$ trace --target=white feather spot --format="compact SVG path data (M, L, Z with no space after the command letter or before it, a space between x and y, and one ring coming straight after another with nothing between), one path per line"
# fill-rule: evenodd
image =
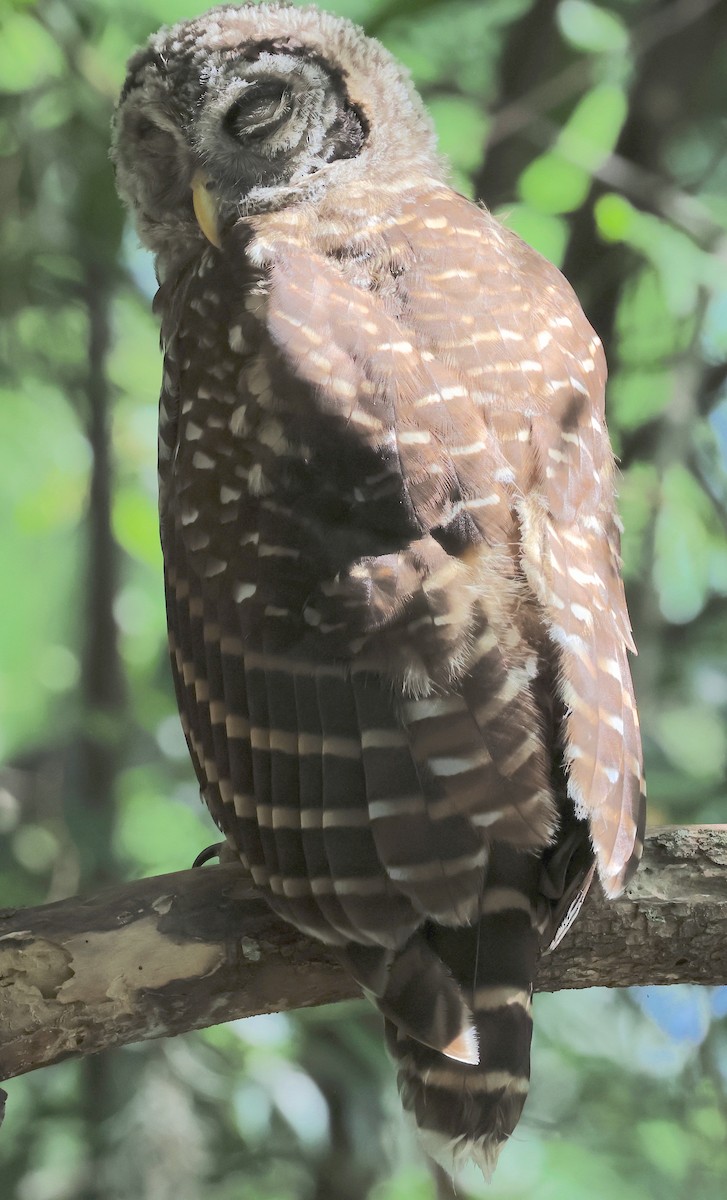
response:
M501 497L499 493L493 493L485 497L480 497L468 500L463 503L466 510L473 510L498 505L501 501Z
M411 430L403 432L398 435L398 440L401 445L423 445L427 444L431 441L431 437L430 433L426 431Z
M252 597L256 591L256 586L254 583L246 582L236 583L233 594L235 601L239 603Z
M242 326L236 325L230 328L228 338L230 348L235 352L239 353L245 349L246 343L243 332Z
M248 432L247 411L247 405L241 404L235 408L230 419L230 430L234 436L243 436Z
M250 469L248 475L248 489L251 495L258 496L266 494L271 490L269 481L264 474L260 463L254 463Z
M222 485L220 489L220 500L222 504L226 504L234 502L241 498L242 492L240 488Z
M474 755L465 757L433 757L428 759L428 765L435 776L448 777L464 773L490 763L491 758L485 749Z
M209 558L205 563L204 572L205 577L210 578L220 574L226 570L227 564L225 561L213 558Z
M474 454L481 453L487 449L487 443L481 440L475 442L463 445L449 447L449 453L450 457L462 457Z

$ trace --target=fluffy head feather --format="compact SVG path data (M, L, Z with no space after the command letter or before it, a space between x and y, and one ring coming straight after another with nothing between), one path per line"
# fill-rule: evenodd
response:
M182 256L202 237L192 209L191 184L196 171L203 170L214 190L222 222L315 199L375 174L380 185L396 181L405 168L439 176L430 121L404 70L381 46L348 21L315 9L276 3L219 7L195 20L159 30L132 58L115 117L112 154L119 190L133 212L143 242L156 254Z

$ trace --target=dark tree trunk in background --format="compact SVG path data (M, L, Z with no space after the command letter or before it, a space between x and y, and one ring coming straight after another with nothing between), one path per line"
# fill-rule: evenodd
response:
M483 164L474 179L476 195L492 210L515 200L518 177L534 157L532 124L562 101L571 99L587 88L589 75L581 60L576 61L564 43L556 26L555 15L559 0L538 0L508 28L499 60L500 70L497 90L492 106L494 118L484 152ZM547 146L537 142L539 151Z

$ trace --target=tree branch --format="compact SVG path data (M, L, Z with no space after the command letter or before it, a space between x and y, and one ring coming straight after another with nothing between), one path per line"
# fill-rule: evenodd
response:
M8 1079L71 1056L90 1054L115 1045L176 1034L249 1015L304 1007L350 998L358 993L329 950L311 941L274 916L254 892L242 867L229 865L156 877L125 884L87 899L76 898L36 908L0 911L0 1078ZM727 825L655 831L647 840L644 864L621 901L608 903L595 887L577 922L557 951L543 959L537 982L538 990L693 982L717 984L727 983L727 942L723 935L727 914Z

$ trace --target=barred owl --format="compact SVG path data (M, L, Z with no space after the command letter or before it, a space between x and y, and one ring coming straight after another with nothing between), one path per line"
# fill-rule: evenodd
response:
M156 261L164 359L160 414L160 511L171 657L178 705L200 789L214 819L277 914L334 949L383 1015L405 1107L414 1113L431 1153L452 1165L471 1155L487 1171L518 1120L528 1086L532 984L539 953L559 938L577 911L596 869L607 894L616 896L639 859L643 827L642 755L626 650L633 649L620 574L612 456L604 423L605 365L600 345L562 275L488 214L449 188L425 110L403 71L382 47L342 18L272 2L221 8L157 33L132 59L115 118L113 154L119 189Z

